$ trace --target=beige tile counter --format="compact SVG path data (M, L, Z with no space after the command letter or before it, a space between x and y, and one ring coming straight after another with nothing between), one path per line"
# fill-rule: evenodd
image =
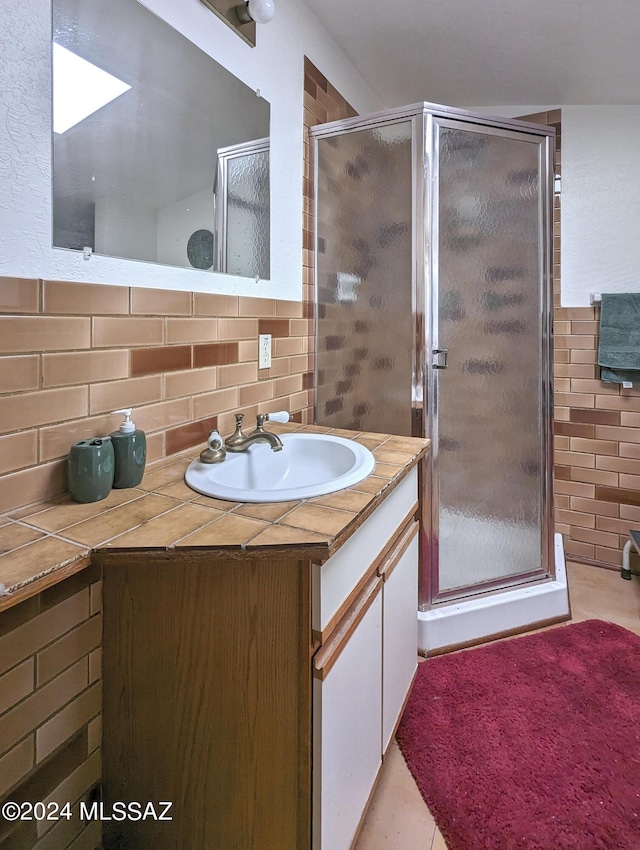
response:
M332 494L300 501L259 504L228 502L200 495L184 484L184 471L200 451L197 447L149 466L139 487L112 491L107 498L97 503L77 504L66 498L20 508L0 518L0 612L87 567L94 549L156 549L206 548L214 558L217 551L226 558L232 548L236 557L266 558L277 549L294 557L302 555L323 561L341 545L428 450L429 440L310 426L270 425L268 429L280 433L300 430L335 434L359 441L372 450L376 461L375 471L358 485Z

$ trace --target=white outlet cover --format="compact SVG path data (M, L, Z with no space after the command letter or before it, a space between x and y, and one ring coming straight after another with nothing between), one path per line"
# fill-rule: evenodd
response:
M259 351L258 368L262 369L271 367L271 334L259 334Z

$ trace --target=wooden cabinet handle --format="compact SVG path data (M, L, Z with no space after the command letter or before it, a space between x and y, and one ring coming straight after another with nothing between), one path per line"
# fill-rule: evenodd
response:
M378 573L382 578L386 582L395 568L404 553L418 532L419 528L419 523L412 519L401 533L397 541L384 560L378 567Z

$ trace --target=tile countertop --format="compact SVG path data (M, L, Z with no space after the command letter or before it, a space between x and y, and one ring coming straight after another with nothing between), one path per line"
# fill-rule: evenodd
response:
M353 439L369 447L377 462L373 474L352 487L323 496L297 501L258 504L223 501L198 494L184 484L184 472L199 453L199 446L149 465L141 484L136 488L112 490L107 498L98 502L81 504L71 501L69 496L28 506L0 516L0 612L89 566L92 550L205 548L228 558L231 551L237 557L261 557L277 551L290 556L325 560L339 547L428 450L430 440L311 426L270 424L268 429L278 433L298 431L329 433Z

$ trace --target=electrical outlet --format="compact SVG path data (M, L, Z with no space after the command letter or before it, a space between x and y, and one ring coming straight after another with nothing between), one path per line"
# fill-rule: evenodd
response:
M271 368L271 334L259 334L259 350L258 369Z

